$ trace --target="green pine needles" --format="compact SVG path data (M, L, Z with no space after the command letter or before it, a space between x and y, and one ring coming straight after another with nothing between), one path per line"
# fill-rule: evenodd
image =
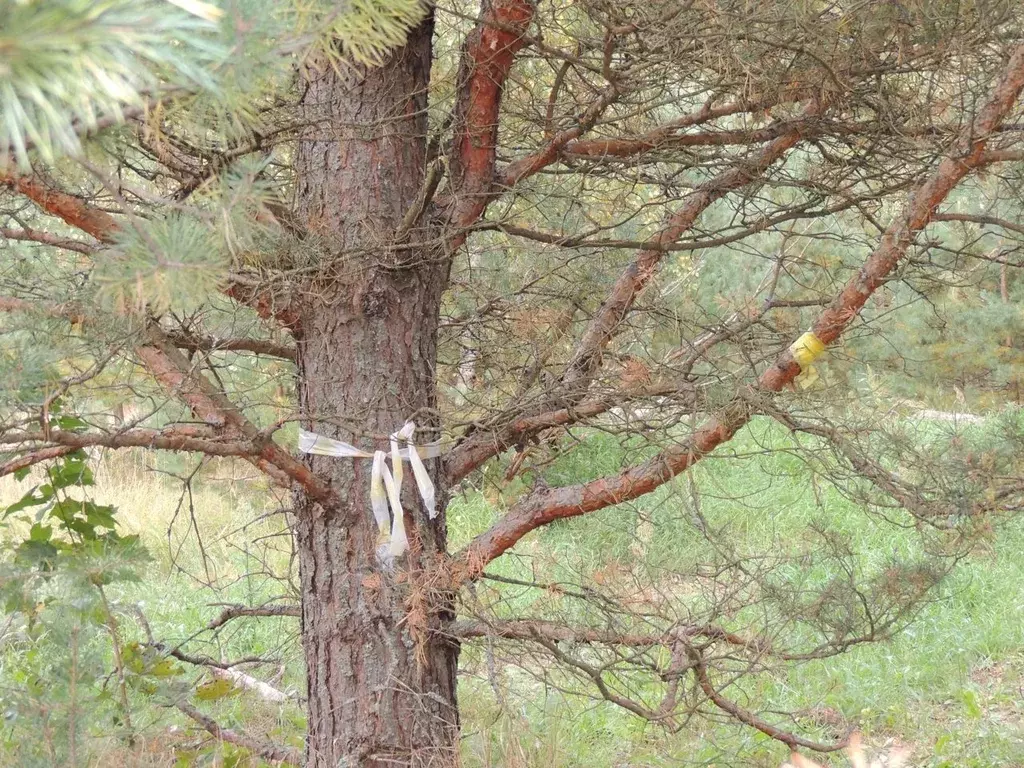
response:
M0 168L15 162L22 170L31 167L30 154L47 164L64 155L79 153L82 135L123 122L127 117L144 113L153 104L173 101L175 96L213 97L215 114L236 114L257 101L284 77L292 76L300 59L321 56L335 66L351 63L367 66L380 65L387 51L402 44L408 31L422 20L425 10L422 0L352 0L348 3L252 0L224 0L218 5L165 0L24 0L0 3Z

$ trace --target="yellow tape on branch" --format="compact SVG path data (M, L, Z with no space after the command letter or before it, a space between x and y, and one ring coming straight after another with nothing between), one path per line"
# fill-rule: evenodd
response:
M825 344L812 332L806 332L797 339L791 346L789 350L795 360L803 370L809 365L825 350Z
M403 459L409 460L420 496L431 520L437 516L435 488L423 462L424 458L441 456L442 450L439 441L417 446L411 443L416 424L408 422L390 437L391 470L387 465L388 453L380 449L372 453L361 450L350 444L303 430L299 434L299 450L305 453L335 457L373 460L370 484L370 499L372 512L379 529L377 553L380 560L388 566L409 549L400 495L403 476ZM408 448L399 448L399 441L404 441Z
M789 350L793 358L801 368L801 373L794 379L804 389L808 388L818 380L818 375L812 363L826 349L825 345L814 333L809 331L800 336L791 346Z

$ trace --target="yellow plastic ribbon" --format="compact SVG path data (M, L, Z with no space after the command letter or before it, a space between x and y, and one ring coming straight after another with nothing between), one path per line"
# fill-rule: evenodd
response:
M435 488L422 459L440 456L442 451L439 441L416 447L411 441L416 429L414 422L408 422L390 437L391 470L387 465L388 453L382 450L366 452L346 442L326 437L304 430L299 432L299 450L305 453L335 457L373 459L370 483L370 496L371 508L379 530L377 545L378 558L388 566L408 550L408 542L400 496L403 477L403 459L409 460L420 496L430 519L437 517ZM403 449L399 447L400 440L408 445Z
M814 360L824 352L826 346L813 332L809 331L801 335L790 347L789 350L794 360L801 367L801 373L794 379L801 387L805 389L813 385L818 379L817 371L812 364Z

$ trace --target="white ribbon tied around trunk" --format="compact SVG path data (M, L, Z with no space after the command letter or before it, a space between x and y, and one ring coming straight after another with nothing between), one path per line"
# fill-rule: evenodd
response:
M434 486L423 462L423 458L432 458L441 455L441 444L437 442L416 446L411 441L415 431L415 423L407 422L402 428L390 436L391 469L387 466L388 452L380 450L370 453L347 443L300 429L298 447L303 453L345 458L372 459L370 494L371 507L380 532L378 539L378 554L381 560L389 563L409 550L400 495L403 478L403 460L408 459L421 497L430 519L437 517ZM399 440L407 444L406 449L399 448Z

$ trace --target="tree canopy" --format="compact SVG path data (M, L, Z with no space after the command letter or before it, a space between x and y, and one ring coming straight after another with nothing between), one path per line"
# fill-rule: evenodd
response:
M671 731L691 728L695 717L725 718L792 748L838 750L847 735L803 731L764 707L746 680L892 637L910 623L948 573L1024 504L1021 277L1024 42L1019 4L1010 0L603 2L356 0L349 2L53 0L0 7L0 237L0 474L40 481L5 513L13 538L0 585L19 616L51 601L57 573L79 584L98 631L112 636L122 694L132 673L208 731L270 759L325 765L450 765L457 757L456 668L499 656L556 688L596 697ZM143 561L138 540L115 533L116 510L85 498L91 449L148 451L189 490L223 465L253 467L252 489L280 499L294 556L263 564L285 588L286 601L228 608L219 622L300 615L309 711L305 753L232 731L197 709L166 664L196 662L103 592ZM768 455L792 478L806 472L817 511L800 536L756 541L704 510L720 501L752 520L771 516L754 491L717 487L716 466ZM876 523L917 531L909 551L856 552L828 507L844 502ZM441 447L423 459L440 514L423 506L420 466L400 474L392 452L435 442ZM300 453L299 429L350 444L371 459ZM920 420L925 411L994 413L986 424ZM556 545L542 537L562 525L607 549ZM453 519L459 498L487 498L487 514ZM139 644L121 643L115 617L148 627ZM126 693L120 726L133 733Z

